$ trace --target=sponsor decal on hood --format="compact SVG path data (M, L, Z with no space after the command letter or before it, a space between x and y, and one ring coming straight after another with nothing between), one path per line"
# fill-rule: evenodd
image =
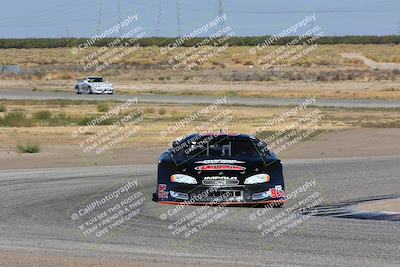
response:
M209 160L197 161L194 163L209 164L221 164L219 163L225 164L229 164L242 163L246 163L243 161L234 160L222 159L212 159L214 160Z
M237 177L221 176L207 176L203 178L206 180L237 180Z
M195 167L195 170L208 171L225 170L235 170L239 171L244 170L247 168L240 166L236 165L218 164L210 164L208 165L204 165Z

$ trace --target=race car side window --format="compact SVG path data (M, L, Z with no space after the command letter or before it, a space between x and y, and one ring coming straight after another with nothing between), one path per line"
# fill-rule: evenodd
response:
M257 148L257 149L262 155L267 156L271 153L270 152L268 148L267 143L263 141L256 138L255 137Z

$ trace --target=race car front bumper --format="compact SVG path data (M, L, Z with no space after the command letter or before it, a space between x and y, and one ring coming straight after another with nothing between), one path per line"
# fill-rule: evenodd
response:
M114 91L113 88L106 87L108 88L96 88L92 89L93 93L98 94L113 94Z
M269 185L266 184L262 185L246 185L230 187L203 186L183 185L174 186L169 191L165 184L161 187L162 191L160 193L160 185L158 193L155 193L154 200L160 203L167 204L178 204L184 202L188 204L195 205L209 204L214 205L222 204L235 205L241 205L246 204L250 205L274 203L282 203L286 201L284 191L281 185Z

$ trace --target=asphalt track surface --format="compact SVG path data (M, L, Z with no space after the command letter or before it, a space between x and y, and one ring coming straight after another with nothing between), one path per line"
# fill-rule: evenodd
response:
M178 206L162 205L151 201L151 193L155 191L156 165L130 165L126 166L63 168L0 171L0 249L15 249L28 248L38 250L109 259L115 257L130 260L189 263L206 263L234 266L399 266L400 258L400 221L364 220L321 216L304 217L304 221L279 236L272 234L263 236L257 227L258 223L275 216L297 203L301 196L293 198L280 209L275 209L259 216L257 212L263 210L254 208L222 207L218 212L227 214L190 236L173 235L169 228L177 218L171 216L163 220L159 217ZM286 179L287 192L292 192L315 178L316 186L307 189L306 195L318 192L326 205L350 201L355 202L376 198L398 197L400 193L400 156L385 157L347 158L308 160L291 160L284 163L284 172ZM81 234L77 226L69 216L71 208L81 203L87 203L91 195L102 196L104 192L119 188L116 184L125 183L127 178L136 180L146 200L141 207L139 215L126 222L126 228L113 230L110 236L95 245ZM202 207L186 206L176 214L179 219L198 210Z
M6 91L0 90L0 99L17 100L52 100L56 99L75 100L94 100L98 101L117 100L125 101L136 96L134 95L122 95L118 94L112 95L77 95L73 92L69 93L59 92L40 92L18 91ZM361 100L345 100L323 99L317 99L316 103L312 105L323 107L346 107L369 108L400 108L400 102L398 101ZM187 104L209 104L215 101L217 97L193 96L154 95L138 95L138 101L149 103L164 103ZM261 106L279 106L298 105L305 101L304 99L282 98L254 98L232 97L227 97L227 104L236 105Z

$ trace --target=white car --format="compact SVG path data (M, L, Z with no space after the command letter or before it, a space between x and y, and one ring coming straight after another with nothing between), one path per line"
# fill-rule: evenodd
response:
M114 92L113 85L102 77L86 77L83 79L79 79L76 85L75 86L75 90L77 94L87 93L90 94L113 94Z

